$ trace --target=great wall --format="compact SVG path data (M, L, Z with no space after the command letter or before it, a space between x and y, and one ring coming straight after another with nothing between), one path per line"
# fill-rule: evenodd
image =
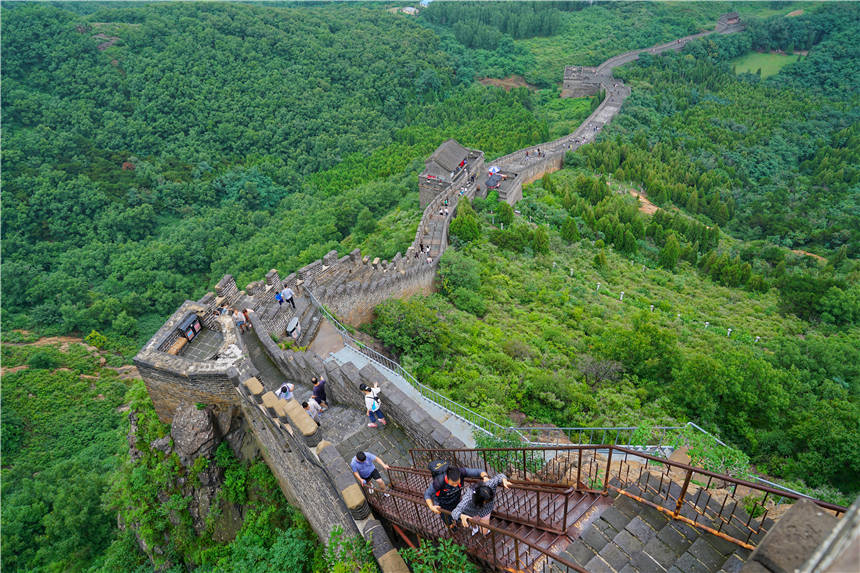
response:
M183 405L206 404L219 437L244 459L263 456L288 500L301 509L321 541L326 542L334 528L369 539L383 572L409 571L391 540L397 527L421 537L452 537L487 569L510 571L783 571L790 556L808 556L829 534L836 544L855 528L857 508L840 521L835 518L847 509L817 501L799 501L801 495L711 473L665 457L664 449L634 447L616 434L614 446L602 436L546 448L512 448L502 451L475 450L474 435L505 429L424 386L396 364L352 337L349 325L356 326L371 320L374 306L386 299L430 292L459 198L487 191L485 154L448 140L430 157L418 183L423 214L412 245L389 261L363 255L357 250L342 256L335 251L283 278L274 269L241 291L230 274L198 301L185 301L134 358L161 421L174 424L174 415ZM687 43L710 33L730 33L743 29L735 14L721 16L715 30L614 57L595 68L567 67L562 92L570 97L605 93L603 101L574 133L493 160L504 176L498 198L512 205L522 198L522 186L562 167L566 153L588 143L619 112L631 89L612 76L612 70L646 52L653 54L682 49ZM500 494L490 536L470 536L466 530L448 533L420 499L429 476L424 468L431 457L484 468L491 473L505 471L516 482L513 489ZM357 484L347 462L357 450L372 451L390 463L391 494L370 493ZM310 378L325 377L330 407L318 427L296 399L280 400L274 393L285 380L295 383L297 397L310 395ZM380 384L389 425L380 429L367 428L359 383ZM802 542L792 541L792 552L767 541L792 519L816 524ZM242 335L231 317L216 313L223 306L250 310L251 331ZM294 345L284 350L277 342L291 321L298 322ZM784 500L796 501L789 515L776 522L767 514ZM274 298L284 286L295 290L296 309ZM764 498L745 505L744 498L755 493Z

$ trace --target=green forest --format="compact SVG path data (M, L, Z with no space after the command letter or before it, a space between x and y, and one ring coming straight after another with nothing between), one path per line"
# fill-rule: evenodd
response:
M172 570L273 571L288 561L299 571L371 570L367 548L349 539L324 552L302 516L286 503L265 463L243 464L222 447L211 462L228 480L217 506L245 508L228 539L216 533L224 524L217 510L198 535L175 483L198 476L153 447L129 459L130 412L142 445L166 436L141 382L122 375L131 358L184 300L200 298L227 272L243 286L276 267L283 276L335 249L391 258L411 244L419 219L417 178L427 156L448 137L495 157L569 133L592 111L597 98L559 99L564 65L595 65L613 55L711 28L720 14L736 9L749 26L740 34L706 37L677 53L648 57L614 70L633 90L620 113L591 145L567 156L564 169L527 186L516 213L493 196L462 205L451 227L451 247L440 263L437 294L382 303L366 329L423 382L503 424L655 426L694 421L741 450L749 468L834 503L849 504L860 490L860 130L860 8L855 4L785 3L474 3L434 2L414 17L389 11L394 3L15 3L2 4L2 319L2 560L10 571L147 571L170 562ZM797 59L773 73L735 69L737 58L784 54ZM170 539L159 564L144 554L128 522L147 540ZM519 75L525 85L508 91L478 81ZM652 215L638 210L637 195L660 208Z

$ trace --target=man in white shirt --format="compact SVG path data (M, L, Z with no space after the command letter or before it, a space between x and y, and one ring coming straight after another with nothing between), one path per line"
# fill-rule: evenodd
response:
M283 302L287 302L291 304L294 310L296 307L294 300L294 293L292 289L287 286L280 292Z

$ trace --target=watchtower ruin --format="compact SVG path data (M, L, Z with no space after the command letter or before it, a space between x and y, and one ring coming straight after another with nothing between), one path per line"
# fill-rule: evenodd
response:
M575 98L589 96L599 94L601 87L600 77L598 75L598 68L594 67L576 66L566 66L564 71L563 88L562 96Z

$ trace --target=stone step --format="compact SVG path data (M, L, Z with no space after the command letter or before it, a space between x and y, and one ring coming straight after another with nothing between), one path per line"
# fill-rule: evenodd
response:
M572 542L562 554L590 571L602 571L618 573L661 573L665 572L678 573L737 573L750 552L731 542L680 521L671 519L657 510L620 494L611 507L606 509L579 538Z

